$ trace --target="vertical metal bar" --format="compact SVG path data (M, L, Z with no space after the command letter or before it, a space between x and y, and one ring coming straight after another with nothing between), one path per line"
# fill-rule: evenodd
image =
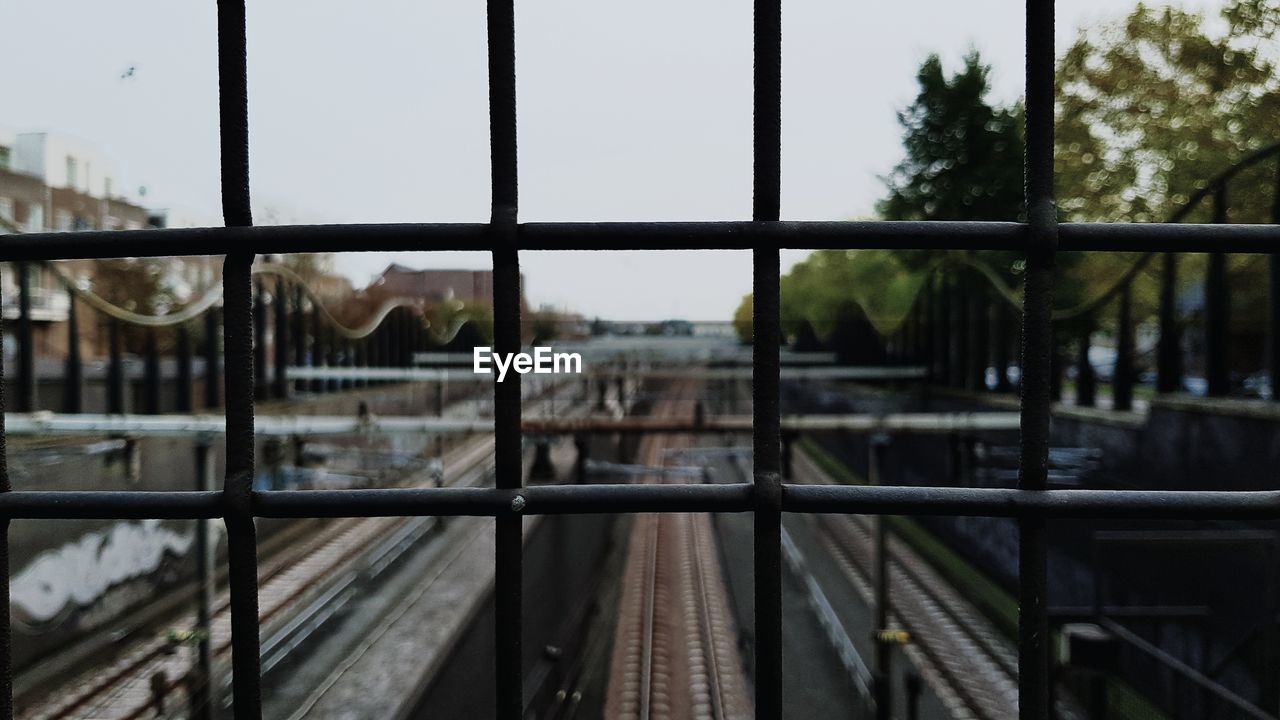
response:
M946 309L948 304L947 277L941 273L936 273L932 280L934 300L931 304L931 321L932 333L931 352L933 372L932 381L939 384L947 384L949 376L949 324Z
M1052 318L1055 255L1058 237L1054 190L1054 0L1026 0L1026 52L1026 148L1025 185L1028 226L1027 268L1024 291L1019 488L1026 490L1046 489L1050 423L1050 370L1053 341ZM1050 666L1046 597L1047 536L1044 519L1027 517L1019 519L1019 717L1023 720L1046 720L1049 716L1049 688Z
M927 356L927 342L926 335L929 295L923 291L918 295L912 315L912 329L910 339L910 364L919 365Z
M268 387L267 383L268 379L266 369L267 359L266 342L267 308L264 295L263 282L259 278L253 285L253 356L255 385L254 390L256 399L266 399Z
M350 340L345 340L342 344L342 363L345 368L354 369L355 365L355 358L354 341ZM354 384L351 379L345 379L341 381L341 389L345 390L352 388Z
M402 355L402 327L400 321L400 308L394 308L383 321L383 325L386 329L389 350L387 366L392 367L401 367Z
M215 408L219 406L221 397L220 386L220 357L218 340L221 333L219 326L218 309L211 308L205 313L204 320L205 347L204 352L205 371L204 380L204 404L206 410Z
M144 413L149 414L160 414L161 395L160 390L161 378L160 359L156 331L149 327L146 332L145 349L144 382Z
M753 384L754 544L755 668L756 718L776 720L782 716L781 504L780 371L780 263L778 249L757 247L753 251ZM753 23L753 220L762 224L780 220L781 35L781 0L754 0Z
M288 309L288 291L283 278L277 278L274 287L274 334L273 341L275 345L274 362L274 396L278 399L287 399L290 387L287 372L290 354L289 349L289 337L290 333Z
M950 374L954 387L967 387L969 380L969 359L970 333L968 303L970 292L970 279L962 275L955 278L954 283L951 311L952 337L953 346L951 356L953 364Z
M79 413L83 411L83 365L80 350L80 342L75 294L68 287L67 291L68 299L68 347L65 370L63 411L67 413Z
M1177 392L1182 389L1181 329L1177 317L1176 301L1177 287L1177 256L1173 253L1164 253L1162 259L1161 280L1159 298L1159 333L1157 353L1157 391L1161 393Z
M888 555L888 524L886 516L878 515L874 517L874 553L876 568L875 604L876 622L875 630L876 662L875 695L877 720L890 720L892 716L892 645L887 635L890 628L890 600L889 581L890 565ZM882 473L888 438L885 434L876 434L869 437L868 480L871 485L883 485Z
M1230 389L1228 358L1227 360L1230 302L1226 280L1226 255L1218 252L1208 254L1208 267L1205 280L1205 371L1208 393L1212 396L1226 395ZM1213 194L1213 224L1226 224L1227 199L1225 183L1219 183Z
M494 346L497 353L517 353L521 343L521 281L517 243L518 196L514 1L510 0L487 0L487 20L492 202L491 229L496 234L493 255ZM497 717L501 720L519 720L523 717L522 618L523 563L522 517L518 512L495 519L495 565L496 677ZM509 374L503 383L495 380L495 444L496 486L518 490L522 483L520 418L521 414L521 387L519 374Z
M996 297L992 305L992 313L991 322L994 339L994 364L996 372L996 382L995 391L999 393L1006 393L1012 390L1008 372L1010 357L1010 312L1001 298Z
M193 693L191 704L191 716L200 720L213 720L216 715L216 689L213 682L211 628L214 587L214 560L209 533L209 520L199 519L196 523L196 534L194 550L197 582L196 630L198 634L197 645L197 692ZM212 440L207 434L196 437L195 454L195 491L211 491L210 482L212 475L211 451Z
M17 322L18 367L18 385L17 412L31 412L35 410L36 402L36 386L31 298L30 262L16 262L15 266L19 303L19 312Z
M397 359L397 365L401 367L408 367L410 364L410 360L412 352L411 337L408 321L408 313L407 308L402 307L397 310L397 321L395 326L399 340L399 353Z
M905 679L905 690L907 707L906 714L907 720L919 720L919 703L923 688L922 678L918 672L911 670Z
M1091 346L1092 326L1092 317L1085 317L1080 319L1083 324L1079 334L1077 348L1076 387L1076 405L1084 407L1093 407L1096 403L1096 379L1089 356Z
M1272 253L1269 258L1269 375L1272 400L1280 400L1280 253ZM1271 223L1280 224L1280 159L1277 159L1277 167L1276 184L1271 216Z
M120 321L114 318L109 318L108 325L109 360L107 383L107 413L124 413L126 409L125 404L125 388L126 382L124 364L121 345L122 341Z
M1131 308L1132 300L1132 284L1127 284L1120 290L1117 324L1117 355L1113 375L1113 409L1120 411L1128 411L1132 409L1134 372L1134 339Z
M305 297L305 292L302 285L298 284L295 288L292 319L293 333L293 355L295 367L304 367L307 363L306 316L304 311ZM307 388L307 381L298 379L294 384L294 391L299 392L305 392Z
M225 496L232 637L233 698L236 720L259 720L261 714L256 537L252 504L252 483L254 472L254 401L253 320L251 270L254 255L248 248L225 257L223 274L226 431ZM244 0L218 0L219 113L220 117L222 199L226 226L250 226L252 222L249 187L247 68Z
M384 367L390 367L392 364L392 347L389 327L385 321L377 328L379 366ZM384 383L388 381L378 381Z
M367 337L355 340L356 365L361 368L368 368L370 364L369 361L369 340ZM360 388L367 387L368 381L366 377L362 376L354 382L355 387Z
M10 598L11 570L9 560L9 530L10 522L9 518L0 518L0 568L3 572L3 582L0 586L0 720L12 720L14 713L12 679L12 628ZM0 492L8 492L12 489L7 462L7 435L5 427L6 404L4 374L4 353L0 351Z
M326 336L326 358L325 363L326 367L337 367L339 364L339 346L336 328L331 324L327 324L324 329ZM338 390L340 386L339 382L333 378L325 380L325 388L327 392L334 392Z
M321 311L317 303L313 303L311 328L312 332L310 366L318 368L326 365L327 353L323 339L324 335L321 319ZM319 393L325 389L325 380L312 378L310 385L310 392Z
M957 301L954 280L943 273L939 278L940 290L942 299L939 305L939 318L941 361L941 382L945 385L951 385L955 380L953 360L954 356L952 335L955 331L953 325L954 320L951 309Z
M971 389L982 392L987 390L986 377L990 354L990 337L988 321L987 292L981 285L971 289L969 325L972 331L970 350L969 372Z
M176 408L179 413L189 413L193 411L193 351L189 327L185 323L178 326L177 331L177 373L175 390L176 400Z

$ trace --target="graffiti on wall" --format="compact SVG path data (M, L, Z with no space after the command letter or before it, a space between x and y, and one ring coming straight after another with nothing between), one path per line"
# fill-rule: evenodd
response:
M66 613L90 606L110 589L130 580L151 574L158 569L166 556L184 556L195 542L195 528L178 530L165 526L158 520L121 521L102 530L86 534L74 541L40 554L12 577L11 598L16 618L30 625L45 624Z

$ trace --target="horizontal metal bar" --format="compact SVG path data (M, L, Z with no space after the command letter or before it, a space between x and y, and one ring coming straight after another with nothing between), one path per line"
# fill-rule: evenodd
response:
M486 360L489 370L476 373L471 365L452 368L305 366L288 366L286 375L296 380L370 380L414 382L458 381L492 379L492 360ZM791 380L911 380L927 378L927 368L914 366L849 366L845 367L785 367L781 369L781 378ZM652 379L751 380L753 373L751 367L721 368L708 368L704 367L635 369L628 370L608 369L596 372L587 366L582 373L573 373L584 377L619 376L636 379ZM508 370L508 376L515 374L515 370Z
M226 433L225 417L213 415L52 414L54 413L9 413L4 416L7 436L63 434L98 434L144 436L184 436ZM263 436L326 436L352 433L371 434L474 434L494 432L492 418L467 419L414 416L259 416L255 417L254 433ZM913 413L785 416L780 420L783 431L802 432L843 430L857 432L890 432L908 434L1017 430L1019 414L1012 412L981 413ZM702 419L653 417L609 418L531 418L521 421L522 432L529 434L698 433L749 432L753 428L751 415L727 415Z
M1125 618L1146 620L1155 619L1171 619L1206 618L1213 615L1212 607L1202 605L1188 606L1104 606L1100 609L1091 606L1053 606L1048 609L1049 615L1060 620L1085 621L1096 619L1099 615L1111 618Z
M782 510L795 513L876 514L913 515L1070 518L1187 519L1280 519L1280 491L1219 492L1215 491L1045 490L871 486L783 485ZM254 514L260 517L358 517L371 516L553 514L664 512L743 512L751 510L751 484L596 484L540 486L507 489L485 488L398 488L388 489L254 492L252 501ZM224 512L220 492L74 491L15 491L0 494L0 517L53 519L214 518Z
M400 367L353 367L331 366L287 366L285 375L296 380L358 380L408 382L422 382L471 381L492 383L492 372L475 373L469 363L464 367L440 368Z
M226 419L221 415L141 415L21 413L10 413L5 415L5 432L7 436L56 434L117 434L139 436L182 436L226 433ZM340 435L349 433L400 434L493 433L492 419L466 419L427 417L292 416L254 416L254 434L264 436Z
M951 221L729 222L531 223L518 226L517 245L521 250L738 250L780 248L807 249L926 249L1025 250L1027 227L1019 223ZM491 250L501 242L489 225L478 223L440 223L432 224L380 224L312 225L8 234L0 237L0 261L227 254L248 247L258 254L361 251L442 251ZM1086 223L1059 225L1059 250L1267 253L1280 245L1280 225Z
M225 516L224 495L218 491L14 491L0 494L0 517L11 519L209 519Z
M633 348L605 348L578 341L556 342L552 350L556 352L570 352L579 354L585 363L606 363L616 361L643 361L685 363L688 359L688 350L677 349L668 350L660 346L641 349ZM413 365L431 368L465 368L469 371L473 368L474 358L473 352L415 352L412 357ZM834 365L837 361L837 353L821 351L807 352L781 348L779 352L781 364L801 366ZM747 347L726 352L718 350L709 359L716 367L739 366L750 366L752 361L751 350Z
M1280 519L1280 491L1240 491L1070 490L1030 490L987 488L864 486L826 485L788 485L784 487L783 510L804 513L868 514L1057 518L1062 519Z
M844 430L854 432L891 432L901 434L942 434L964 431L995 431L1018 430L1020 416L1015 412L991 412L987 413L914 413L783 416L780 420L781 431L789 433ZM587 418L563 419L528 418L522 422L522 431L531 434L627 433L698 433L749 432L752 428L752 416L716 416L699 421L695 419L642 416L617 419Z
M1244 224L1142 223L1093 223L1071 224L1058 224L1058 249L1062 251L1184 252L1191 253L1223 252L1228 253L1272 253L1280 246L1280 225Z
M1114 547L1122 545L1131 545L1147 548L1158 546L1162 549L1167 549L1171 546L1186 548L1203 547L1209 545L1272 545L1280 541L1276 531L1240 528L1235 529L1183 530L1124 530L1096 531L1092 537L1094 542L1107 545L1109 550ZM1271 550L1263 547L1264 552Z

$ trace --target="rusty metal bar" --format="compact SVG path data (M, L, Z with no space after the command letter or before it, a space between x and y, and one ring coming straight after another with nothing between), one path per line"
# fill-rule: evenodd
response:
M14 712L13 698L12 621L10 594L11 578L9 558L9 535L10 519L6 516L0 519L0 566L3 570L3 582L0 586L0 720L12 720ZM3 411L6 407L4 375L4 353L0 351L0 502L5 501L12 488L7 459L7 435Z
M221 355L218 340L220 336L219 319L219 311L211 309L204 317L204 358L205 362L204 385L204 405L206 410L216 408L221 405L221 393L219 388L221 384Z
M277 278L273 289L274 337L274 363L273 394L276 399L288 399L290 387L287 371L290 363L289 338L290 334L287 286L282 278Z
M521 296L517 233L518 203L514 1L510 0L487 0L488 83L491 156L491 219L488 234L492 239L494 340L495 352L514 353L521 347ZM498 720L520 720L524 715L522 645L523 546L519 494L508 499L516 513L497 518L495 525L495 603L496 707ZM521 419L521 383L519 374L502 382L494 381L496 486L514 492L522 485Z
M761 243L753 248L753 376L752 381L754 513L755 710L757 719L781 720L783 709L782 676L781 434L779 425L780 405L780 259L778 250ZM753 232L780 219L781 111L781 0L755 0L753 36L754 77L753 82Z
M254 319L251 268L254 258L253 245L247 243L230 249L224 261L223 280L224 296L223 340L225 364L226 456L223 495L228 542L227 556L232 630L233 706L236 720L261 720L261 702L256 535L253 513L254 437ZM246 23L244 0L219 0L217 5L221 188L224 220L228 227L252 226L248 158Z
M65 368L63 412L76 413L83 411L83 365L80 350L80 338L76 308L75 293L68 288L67 292L68 302L68 314L67 333L68 347Z
M1280 520L1280 491L1029 490L994 488L782 484L782 511L794 513L810 513L969 516L1044 519ZM253 494L252 509L256 517L402 517L425 515L513 516L516 495L523 499L520 515L662 512L752 512L755 484L740 484L675 484L653 485L611 484L529 486L522 488L422 488L262 491ZM0 491L0 519L191 519L223 517L227 508L224 492L78 491Z
M107 376L107 413L126 413L126 376L122 351L122 342L120 321L113 318L107 321L108 327L109 360Z
M1034 493L1046 489L1050 422L1050 382L1053 342L1052 320L1055 255L1059 240L1054 193L1054 0L1026 0L1026 54L1025 87L1026 160L1025 169L1026 209L1029 228L1023 311L1023 345L1021 395L1022 426L1020 444L1019 489ZM1019 520L1019 589L1018 665L1019 713L1020 720L1048 720L1050 713L1050 662L1047 621L1047 536L1044 518L1028 517Z
M1117 354L1112 378L1113 394L1113 410L1128 411L1133 408L1133 386L1135 378L1134 361L1134 334L1132 314L1132 288L1128 285L1120 291L1118 306L1117 331Z
M1208 256L1208 266L1204 282L1205 304L1205 346L1204 369L1208 395L1213 396L1226 396L1230 391L1230 384L1228 358L1230 299L1226 276L1226 254L1222 252L1211 252ZM1223 224L1227 223L1227 200L1225 183L1214 188L1212 210L1214 223Z
M730 221L726 222L555 222L519 224L516 229L517 248L530 251L622 249L632 250L881 249L1027 250L1033 230L1028 223L975 221L792 221L772 222ZM404 223L97 231L89 233L46 232L5 235L0 243L0 255L9 261L128 257L153 257L219 254L250 246L262 254L395 251L464 251L491 250L500 244L497 229L485 223ZM1280 226L1265 224L1233 224L1224 228L1194 223L1063 223L1058 226L1062 251L1270 253L1280 242Z
M143 412L152 415L158 415L161 411L161 362L155 329L146 329L144 359Z
M791 434L816 431L891 432L902 434L945 434L957 432L1005 432L1019 429L1019 415L1012 412L964 412L785 416L779 420L779 429ZM127 434L139 436L188 436L204 433L223 434L228 426L223 416L203 414L191 415L83 414L11 413L8 417L9 435L80 434ZM284 415L255 417L254 433L261 436L356 435L489 433L494 430L493 420L433 417ZM752 433L754 421L751 416L734 415L694 417L683 418L642 416L623 418L526 418L520 422L521 433L542 435L675 433L714 434L729 432Z
M332 365L321 367L294 365L287 370L292 378L318 381L355 380L370 380L392 382L436 382L444 379L463 380L469 376L478 381L488 381L493 374L491 365L489 371L477 373L470 367L464 369L431 367L387 367L365 368L340 367ZM929 369L922 366L842 366L838 367L783 367L780 371L781 380L847 380L876 381L925 379ZM754 371L749 368L660 368L630 370L625 373L627 379L679 379L686 378L710 381L721 380L751 380ZM617 378L616 371L602 371L598 373L587 371L581 375ZM516 374L513 370L508 376Z
M182 324L176 329L177 335L176 343L177 365L175 393L176 399L176 411L180 413L189 413L194 409L193 402L193 350L191 341L190 330L187 324Z
M31 285L31 268L29 262L17 262L14 268L18 294L17 342L18 378L18 395L16 405L19 411L33 411L36 407L36 383L32 318Z

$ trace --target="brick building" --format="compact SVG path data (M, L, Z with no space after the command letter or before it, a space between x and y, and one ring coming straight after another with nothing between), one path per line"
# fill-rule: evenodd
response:
M110 164L101 152L89 144L67 136L42 132L17 133L0 128L0 233L136 229L151 227L147 210L117 194ZM71 305L67 292L51 269L33 266L30 277L33 330L36 356L58 356L67 353L68 336L65 326ZM88 356L100 355L103 346L97 314L77 305L81 351ZM7 322L18 318L17 281L11 265L0 266L0 292L3 296L3 317ZM62 272L84 285L93 279L94 261L65 261L58 264ZM6 339L5 352L12 352L11 341Z
M386 268L370 285L368 290L389 297L419 298L431 304L453 299L482 304L492 304L493 282L493 272L489 270L437 269L416 270L394 263Z

